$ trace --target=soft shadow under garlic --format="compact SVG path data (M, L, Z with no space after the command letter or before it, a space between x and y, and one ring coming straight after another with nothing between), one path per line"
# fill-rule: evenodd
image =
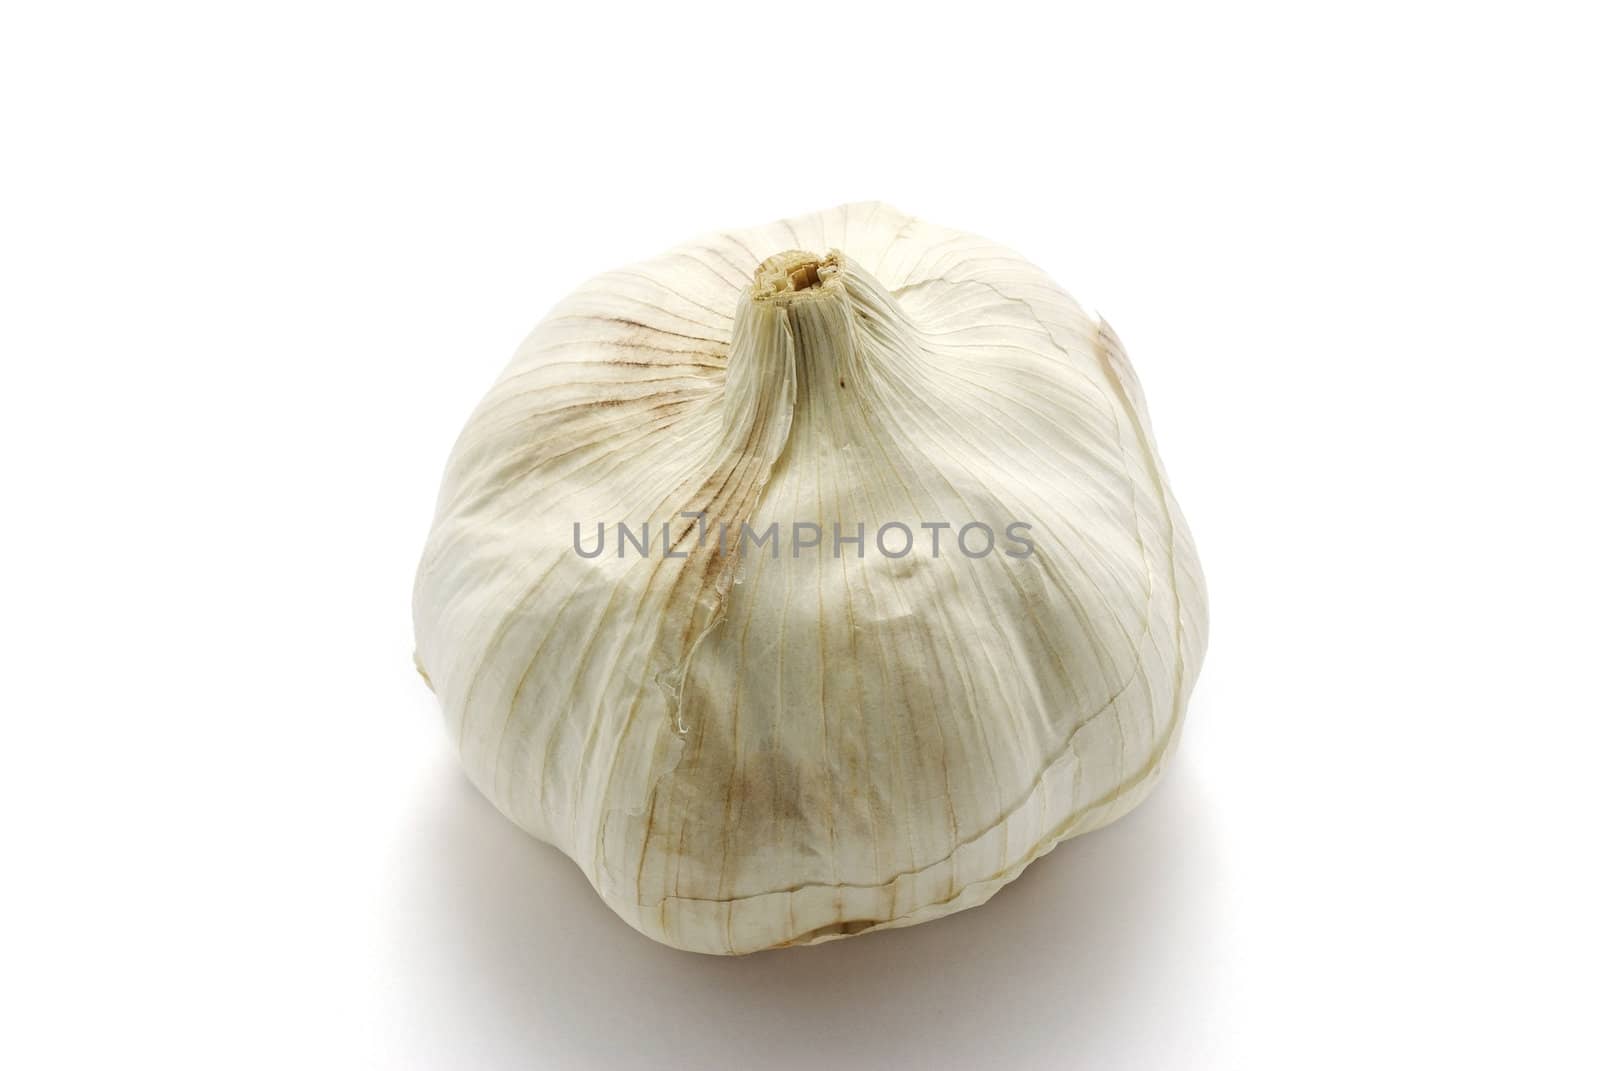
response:
M979 911L967 911L929 924L802 948L725 959L677 951L651 942L622 923L593 895L579 869L554 849L531 840L502 819L460 776L442 767L404 845L404 932L395 932L398 1019L416 1024L405 1050L413 1059L440 1062L470 1054L475 1067L525 1067L532 1052L556 1066L723 1067L983 1066L1002 1037L1010 1066L1101 1066L1131 1031L1173 1039L1173 1062L1182 1063L1182 1045L1202 1032L1207 1010L1192 995L1207 992L1210 957L1195 954L1214 934L1216 866L1203 794L1181 756L1147 804L1113 827L1062 844Z

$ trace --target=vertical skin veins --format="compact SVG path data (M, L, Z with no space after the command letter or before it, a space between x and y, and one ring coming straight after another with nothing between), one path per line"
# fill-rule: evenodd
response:
M700 952L739 953L914 923L979 904L1057 841L1113 821L1147 795L1174 743L1205 645L1205 594L1192 542L1164 479L1137 382L1114 336L1015 254L973 237L919 223L881 205L852 205L766 228L709 238L584 286L537 329L469 423L451 459L415 591L418 657L456 734L469 777L512 820L571 855L614 911L652 938ZM1013 520L1031 524L1032 556L965 556L955 530L975 520L1002 534ZM650 521L652 553L619 555L612 525ZM893 522L910 527L917 549L901 558L880 553L873 536ZM607 524L605 554L573 553L574 522L592 544L596 523ZM780 528L780 551L739 541L742 526ZM819 526L820 547L795 551L793 523ZM922 522L950 522L935 558ZM865 543L833 551L833 526Z

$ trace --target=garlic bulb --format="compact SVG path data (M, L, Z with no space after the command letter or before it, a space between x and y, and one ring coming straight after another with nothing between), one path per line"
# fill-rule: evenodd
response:
M512 821L569 854L616 913L651 938L697 952L742 953L921 922L981 903L1059 841L1110 823L1146 797L1172 750L1205 647L1206 602L1195 550L1156 456L1141 391L1115 335L1017 255L979 238L916 221L882 204L854 204L760 228L711 236L582 285L535 330L469 421L450 458L414 592L417 662L439 699L470 779Z

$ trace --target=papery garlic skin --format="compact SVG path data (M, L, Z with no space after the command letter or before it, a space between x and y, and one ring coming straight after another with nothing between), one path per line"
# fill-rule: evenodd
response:
M583 285L537 328L467 424L450 460L414 592L418 663L436 692L470 778L513 822L571 855L614 911L651 938L695 952L742 953L921 922L979 904L1059 841L1112 822L1147 796L1173 747L1206 644L1206 598L1194 546L1157 459L1141 390L1115 336L1027 262L986 240L916 221L882 204L854 204L764 227L712 236ZM822 553L720 548L686 512L715 531L804 521L872 532L890 522L1028 522L1032 555L975 557L920 548L905 557ZM670 523L675 556L574 552L574 524Z

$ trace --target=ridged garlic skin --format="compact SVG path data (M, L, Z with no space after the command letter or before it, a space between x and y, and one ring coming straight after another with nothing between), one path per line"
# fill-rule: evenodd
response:
M1058 841L1108 824L1146 797L1172 751L1206 644L1206 598L1192 540L1164 479L1139 386L1114 334L1019 256L983 239L917 221L881 204L853 204L763 227L711 236L582 285L536 329L470 419L449 461L414 592L417 661L437 695L470 779L513 822L571 856L615 912L651 938L695 952L742 953L920 922L980 904ZM951 546L956 527L1027 522L1032 555L968 557ZM814 521L826 533L819 551L737 547L740 523L756 531ZM650 553L575 553L574 524L586 546L618 522L653 527ZM872 535L891 521L917 528L915 551L898 559L879 554ZM832 523L851 536L863 524L867 546L832 554ZM922 523L951 522L935 558ZM671 524L673 557L662 554L662 522Z

